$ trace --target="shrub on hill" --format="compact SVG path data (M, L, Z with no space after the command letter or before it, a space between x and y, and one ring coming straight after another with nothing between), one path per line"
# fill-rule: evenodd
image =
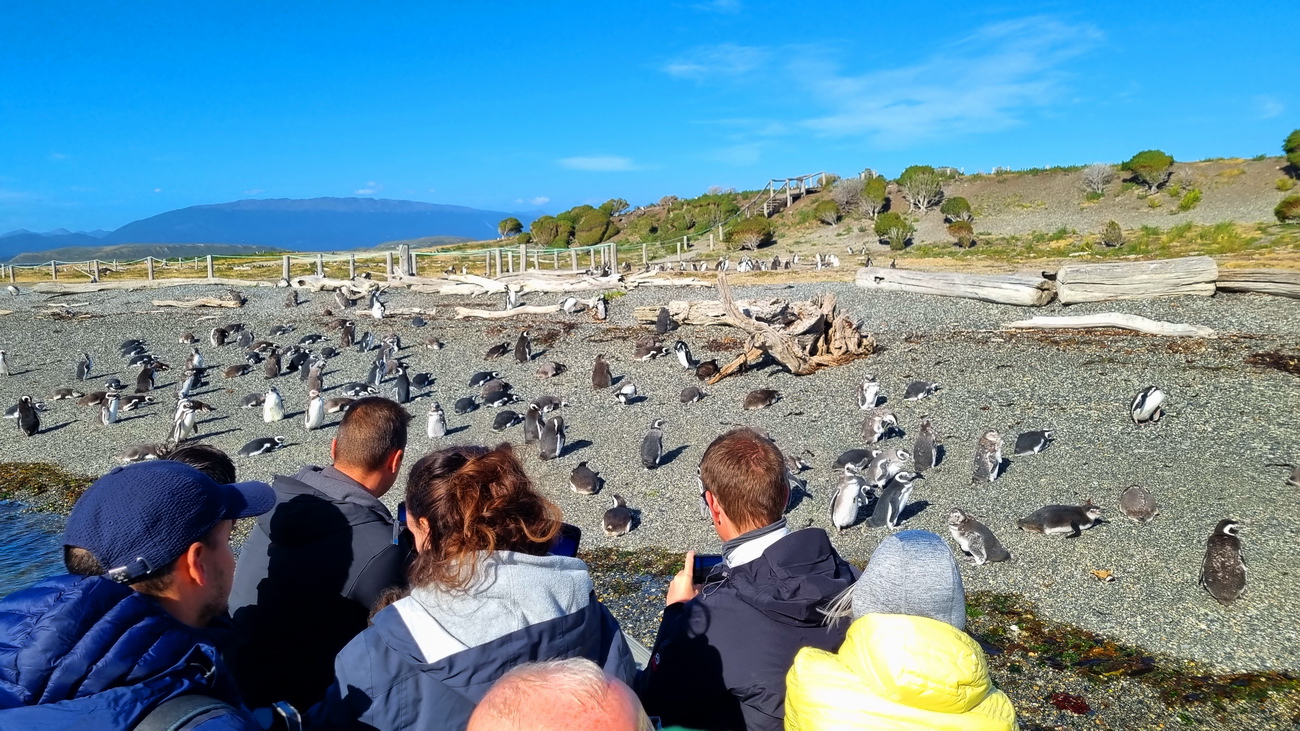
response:
M970 221L964 220L953 220L947 227L948 233L955 239L958 246L968 249L972 247L974 243L974 232L973 225Z
M841 210L836 201L829 199L824 199L817 202L812 208L813 216L818 220L827 225L835 225L839 221L841 214Z
M1170 174L1174 160L1169 154L1157 149L1140 151L1121 165L1121 170L1133 173L1153 194L1167 180Z
M837 180L830 190L830 197L839 207L842 212L847 212L857 208L860 202L862 191L862 181L855 178Z
M859 197L859 206L862 212L870 218L875 219L879 213L883 210L888 202L887 189L887 182L884 177L876 176L865 181L862 186Z
M1081 173L1081 185L1086 195L1093 200L1099 199L1104 195L1106 188L1114 178L1114 171L1111 165L1100 163L1095 163L1085 167Z
M890 211L878 215L875 222L875 233L883 240L887 242L891 250L900 251L904 249L908 240L915 230L911 222L898 213Z
M726 230L726 241L729 249L733 244L742 249L756 249L772 240L772 227L770 222L765 216L757 215L752 217L738 219Z
M1291 195L1286 197L1275 207L1274 212L1279 222L1285 223L1300 222L1300 195Z
M1202 194L1199 189L1193 188L1185 193L1181 198L1178 205L1179 212L1186 212L1191 210L1197 206L1201 200Z
M1103 244L1109 247L1117 247L1122 245L1124 241L1123 231L1118 222L1111 219L1102 230L1100 237Z
M618 227L613 223L609 214L601 210L587 207L576 220L574 227L573 242L579 246L589 246L601 243L609 239L618 232Z
M625 199L615 198L607 201L600 206L598 210L603 212L610 216L618 215L630 208L628 203Z
M533 242L545 247L556 246L567 246L573 231L573 224L568 220L547 215L534 220L530 227L530 232Z
M1283 143L1283 150L1291 169L1293 175L1300 177L1300 129L1295 129L1285 139Z
M507 217L498 224L498 232L502 238L518 235L523 229L522 223L516 217Z
M907 168L902 172L896 182L907 198L913 210L924 212L942 199L942 185L944 177L931 166L925 165L914 165Z
M963 197L952 197L944 200L940 207L940 211L946 218L950 222L973 222L974 218L972 209L968 201Z

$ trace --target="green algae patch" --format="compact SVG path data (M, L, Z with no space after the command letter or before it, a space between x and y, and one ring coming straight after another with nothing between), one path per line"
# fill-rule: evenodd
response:
M93 482L95 478L74 474L55 464L35 462L0 462L0 499L26 501L41 510L66 514L89 485Z
M658 549L624 550L602 547L579 552L578 557L588 565L601 600L636 596L652 588L658 593L663 579L675 575L682 567L682 554Z

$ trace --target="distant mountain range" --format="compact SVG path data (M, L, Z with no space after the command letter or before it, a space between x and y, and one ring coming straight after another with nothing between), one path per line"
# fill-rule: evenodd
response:
M511 215L520 219L526 227L536 215L476 209L467 207L410 201L363 198L318 198L310 199L255 199L183 208L135 221L114 231L70 232L63 228L41 234L19 229L0 236L0 260L28 263L57 259L66 260L137 258L149 255L164 256L157 244L196 244L213 246L187 246L170 256L194 256L209 253L233 253L229 248L234 244L242 254L268 250L331 251L371 248L390 241L435 237L454 237L466 240L495 238L499 221ZM109 248L133 244L130 257L121 248L109 252Z

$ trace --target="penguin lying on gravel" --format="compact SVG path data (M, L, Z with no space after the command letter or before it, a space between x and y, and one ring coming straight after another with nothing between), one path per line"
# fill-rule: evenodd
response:
M238 455L244 457L260 456L268 453L282 446L287 439L283 436L274 436L255 439L247 443L238 451Z
M1089 500L1080 506L1058 505L1049 505L1035 511L1025 518L1019 520L1018 525L1023 531L1052 535L1064 535L1068 537L1078 537L1082 530L1091 528L1100 522L1102 509Z

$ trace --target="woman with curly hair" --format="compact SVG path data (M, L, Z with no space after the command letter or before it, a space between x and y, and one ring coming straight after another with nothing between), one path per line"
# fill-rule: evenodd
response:
M630 684L635 673L631 656L616 620L596 599L586 565L579 559L549 554L562 528L559 508L537 492L508 443L495 448L460 446L433 452L412 466L405 496L407 525L413 534L418 555L409 568L410 593L375 614L373 625L349 643L336 658L336 683L311 713L312 726L441 729L464 729L475 706L496 680L517 664L582 657L595 661L608 673Z

